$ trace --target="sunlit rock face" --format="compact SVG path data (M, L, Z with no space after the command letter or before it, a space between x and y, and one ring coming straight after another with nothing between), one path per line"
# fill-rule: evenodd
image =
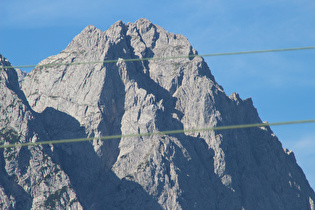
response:
M7 119L8 124L2 123L0 128L12 128L23 137L17 138L19 142L95 137L89 142L59 144L9 149L2 149L0 189L1 204L7 208L27 204L27 208L120 209L313 209L315 196L291 150L284 149L269 127L200 132L191 132L169 135L133 137L101 141L97 137L111 135L123 135L171 130L178 130L240 124L262 123L251 99L242 100L237 93L227 96L221 86L217 84L208 66L201 57L195 56L176 58L169 57L197 55L196 51L184 36L171 33L145 19L141 19L133 23L117 22L104 32L92 26L87 27L60 53L44 60L24 78L20 89L15 71L11 69L12 76L7 80L9 69L1 70L1 105L5 104L7 112L1 119ZM129 61L127 59L140 59L150 57L155 59ZM8 139L2 138L2 142L10 143Z

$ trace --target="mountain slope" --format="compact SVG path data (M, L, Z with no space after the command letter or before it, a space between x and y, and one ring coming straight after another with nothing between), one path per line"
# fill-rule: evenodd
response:
M71 186L69 178L60 167L60 166L53 161L49 155L51 152L49 147L35 146L37 147L17 147L0 149L0 205L1 209L29 209L62 208L77 209L81 207L77 200L76 195ZM39 141L47 138L45 131L39 118L32 110L29 106L24 95L19 86L17 72L13 69L0 69L0 91L1 95L0 106L0 130L1 144L9 144ZM0 66L8 66L12 65L0 54Z
M314 209L314 192L309 185L292 152L284 149L279 141L269 128L252 128L233 130L188 133L159 136L149 136L100 141L97 136L142 133L178 129L200 128L225 125L257 123L261 121L251 99L241 100L236 92L228 97L217 83L203 59L199 57L192 58L162 59L141 61L74 65L59 65L47 67L37 67L24 78L22 87L31 109L39 113L43 128L50 139L59 139L79 137L96 137L92 142L54 145L50 158L57 163L67 175L81 205L87 209L101 209L105 207L112 209L243 209ZM119 21L103 32L93 26L88 26L59 54L43 60L40 64L76 63L122 59L128 59L152 57L164 57L197 54L184 36L170 33L146 19L141 19L133 23L125 24Z

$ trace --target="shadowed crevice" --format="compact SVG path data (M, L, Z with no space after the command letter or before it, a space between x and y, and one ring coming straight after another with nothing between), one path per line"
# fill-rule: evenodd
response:
M8 197L13 196L16 201L15 208L16 209L29 209L31 208L33 199L31 197L23 188L14 181L15 177L16 176L9 176L6 171L5 168L5 162L3 153L5 149L0 149L0 184L3 188L5 192ZM12 205L10 209L13 209Z
M78 143L55 144L53 152L50 154L54 161L59 164L64 171L69 176L72 187L76 193L80 203L86 209L121 209L122 204L130 205L130 209L161 209L160 205L150 195L145 192L141 186L137 183L118 178L115 173L108 169L104 169L104 157L100 157L97 155L91 142L82 142ZM49 136L53 136L57 139L80 138L86 137L84 130L76 119L67 114L51 108L48 108L41 114L44 124ZM141 203L136 199L141 196ZM120 140L111 140L116 141L118 146Z

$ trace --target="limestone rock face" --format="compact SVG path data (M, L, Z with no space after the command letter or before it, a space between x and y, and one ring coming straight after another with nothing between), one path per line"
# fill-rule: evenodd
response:
M19 86L21 89L22 82L24 78L27 74L26 72L21 70L22 69L15 69L18 77Z
M257 123L261 121L251 99L242 100L237 93L227 96L222 88L215 80L208 66L201 57L131 61L125 62L124 59L134 59L151 57L158 58L198 54L184 36L170 33L146 19L141 19L133 23L117 22L104 32L92 26L86 27L60 54L52 56L44 60L23 79L21 97L26 97L24 103L32 116L39 121L35 122L40 139L57 139L94 137L94 141L28 148L29 152L36 149L48 155L50 162L63 173L63 185L49 180L56 190L46 195L61 195L67 185L67 195L57 208L74 205L88 209L314 209L315 195L303 172L296 162L293 152L282 148L281 144L269 127L205 132L196 132L159 136L133 137L101 141L97 137L109 135L122 135L180 129L199 128L228 125ZM1 187L0 194L4 204L10 205L10 194L6 193L6 187ZM15 184L23 187L22 180ZM105 62L109 60L118 60L118 62ZM34 129L27 125L25 129ZM88 62L89 64L75 65ZM31 141L32 137L24 140ZM25 190L27 196L31 194Z
M72 187L68 176L55 161L51 158L51 152L49 147L36 146L38 147L17 147L0 149L0 205L1 209L39 209L60 208L78 209L82 208ZM11 68L0 70L0 137L1 145L6 144L23 143L31 141L39 141L47 138L45 131L39 116L30 108L23 93L19 87L17 72ZM8 66L12 65L0 54L0 66Z

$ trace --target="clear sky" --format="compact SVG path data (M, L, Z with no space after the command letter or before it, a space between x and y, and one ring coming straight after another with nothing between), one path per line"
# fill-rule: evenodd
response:
M138 19L144 17L159 25L170 32L185 35L199 54L298 47L315 46L315 0L266 0L262 1L242 0L189 0L157 1L141 0L127 1L117 0L113 1L95 0L56 0L52 1L42 0L0 0L0 53L9 59L12 65L18 65L37 64L42 60L63 50L78 33L91 24L104 31L117 21L134 22ZM223 86L228 96L233 92L238 92L243 99L251 97L263 121L274 122L292 120L315 119L315 50L299 51L244 55L205 58L218 83ZM284 147L293 150L299 163L311 185L315 190L315 124L309 124L272 127L273 132L278 136ZM32 69L22 69L28 72Z

